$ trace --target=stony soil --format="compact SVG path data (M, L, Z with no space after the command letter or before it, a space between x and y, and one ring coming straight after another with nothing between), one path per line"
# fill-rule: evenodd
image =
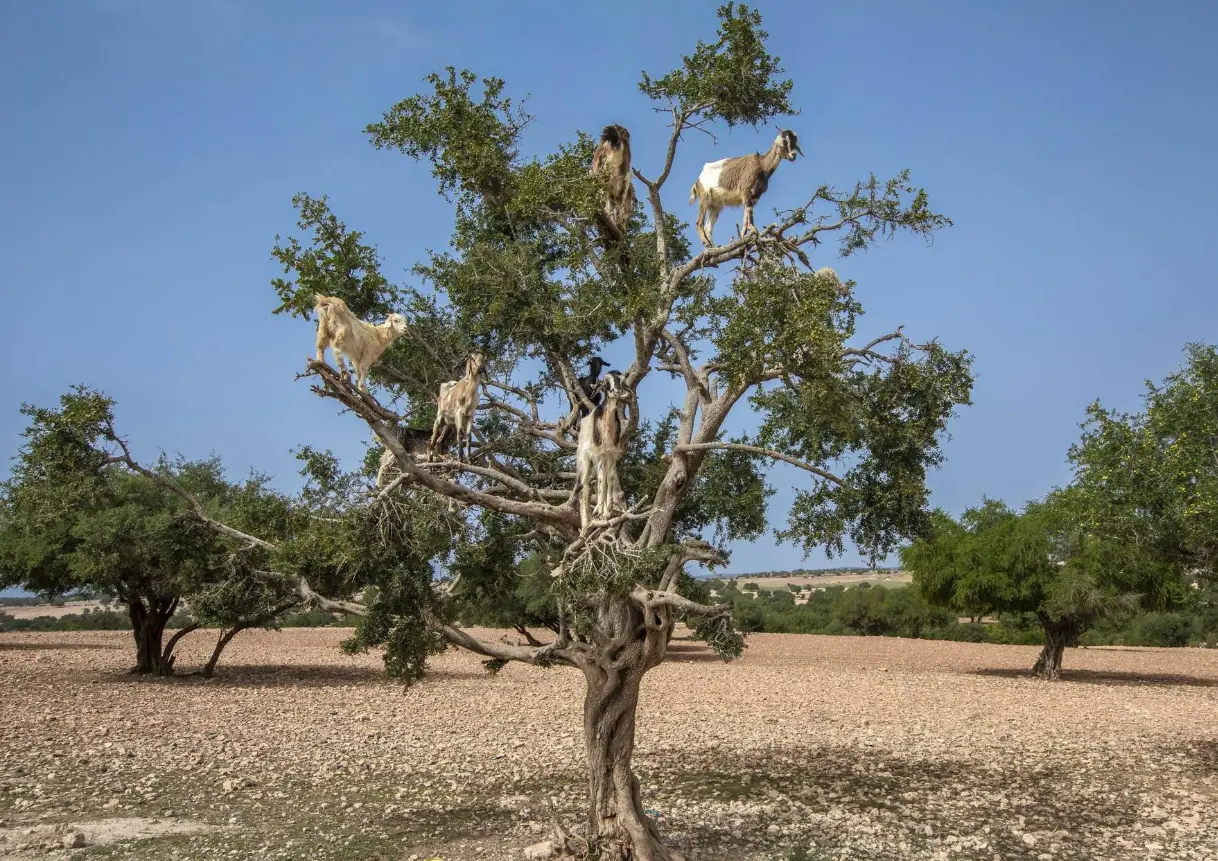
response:
M1023 676L1036 649L876 638L753 635L744 660L723 665L695 643L675 641L672 661L650 674L644 685L637 758L646 802L693 861L785 861L801 849L807 859L1218 859L1218 651L1091 648L1067 652L1067 681L1046 684ZM453 652L437 658L430 678L408 691L383 677L379 655L346 656L337 649L341 629L242 633L226 653L222 679L139 680L122 673L131 658L129 636L119 633L0 635L0 858L229 859L512 859L545 834L547 796L570 823L579 818L583 796L580 677L569 671L510 666L490 678L474 656ZM97 822L122 820L155 837L99 844L88 837ZM203 661L211 638L200 631L185 641L179 667ZM77 830L85 834L86 849L56 849Z

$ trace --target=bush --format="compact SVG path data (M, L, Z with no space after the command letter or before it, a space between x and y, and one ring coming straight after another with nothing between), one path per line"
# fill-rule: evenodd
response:
M1193 635L1194 623L1191 617L1182 613L1150 613L1137 618L1131 637L1126 641L1131 645L1175 647L1187 646Z

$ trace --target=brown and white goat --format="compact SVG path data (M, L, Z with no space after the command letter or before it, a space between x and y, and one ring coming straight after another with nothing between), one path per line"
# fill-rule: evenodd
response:
M433 460L436 449L447 450L448 436L455 431L458 461L462 460L462 443L464 439L466 460L470 453L473 420L479 398L479 383L487 362L483 353L475 352L467 358L464 378L443 383L440 388L436 416L427 450L427 460Z
M400 314L392 313L379 325L370 324L355 317L342 298L317 294L314 307L318 317L316 360L323 363L326 347L332 348L337 368L345 377L349 374L343 357L350 359L354 366L357 388L366 392L366 380L369 370L381 356L387 347L400 337L410 335L406 319Z
M617 465L625 450L628 423L625 413L626 405L634 402L633 392L623 384L621 372L607 373L599 386L603 393L603 397L592 412L580 421L576 455L576 486L574 491L579 493L581 530L587 529L594 515L601 520L609 519L616 509L625 509L625 499L617 473ZM591 486L594 478L597 484L597 501L594 511L591 503Z
M605 127L594 151L592 162L592 173L604 175L606 186L605 215L619 233L623 233L632 214L636 200L631 165L630 133L621 125L613 124Z
M399 440L408 455L417 460L426 456L428 443L430 436L429 431L403 427L395 428ZM381 456L376 481L376 486L381 489L392 480L392 473L398 471L396 459L392 451L386 446Z
M803 155L795 132L780 129L770 149L764 154L757 153L706 163L691 189L689 203L700 202L697 223L698 235L704 246L713 246L713 229L720 212L724 206L744 206L742 233L754 231L753 209L768 187L769 180L782 160L794 161L797 155Z

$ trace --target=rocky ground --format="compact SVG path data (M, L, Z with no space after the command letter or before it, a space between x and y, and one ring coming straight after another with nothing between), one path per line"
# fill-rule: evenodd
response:
M742 661L724 665L695 643L675 642L672 661L650 674L644 686L636 761L647 805L693 861L784 861L788 859L1218 859L1218 651L1090 648L1067 653L1067 680L1046 684L1021 675L1036 656L1031 648L872 638L754 635ZM141 680L123 674L131 656L129 636L119 633L0 635L0 858L169 859L512 859L545 834L547 797L569 823L578 820L582 802L581 679L574 672L510 666L490 678L474 656L453 652L439 657L426 681L408 690L383 677L379 655L346 656L337 649L343 630L242 633L225 654L222 679ZM200 631L185 641L179 667L203 661L211 639Z

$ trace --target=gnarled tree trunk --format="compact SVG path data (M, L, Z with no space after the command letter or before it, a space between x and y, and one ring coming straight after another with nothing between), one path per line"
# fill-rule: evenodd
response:
M128 608L137 655L137 662L131 673L165 676L173 674L174 659L172 651L180 637L175 636L166 647L162 645L166 625L176 609L178 598L152 597L146 602L138 596L128 599Z
M177 608L180 599L155 596L145 601L137 596L127 600L137 654L137 662L131 673L165 676L172 675L175 659L174 650L179 641L187 634L199 627L198 623L192 623L177 631L168 642L163 644L164 633L168 622Z
M643 674L663 661L673 627L672 612L666 608L646 609L625 598L616 598L600 611L599 634L606 636L594 657L583 664L587 687L584 706L584 727L589 779L588 837L600 861L682 861L682 855L664 845L659 830L643 809L639 783L632 769L636 714Z
M1060 678L1064 648L1076 646L1082 628L1075 619L1052 620L1043 616L1040 619L1044 631L1045 643L1033 669L1033 674L1047 680L1056 680Z

